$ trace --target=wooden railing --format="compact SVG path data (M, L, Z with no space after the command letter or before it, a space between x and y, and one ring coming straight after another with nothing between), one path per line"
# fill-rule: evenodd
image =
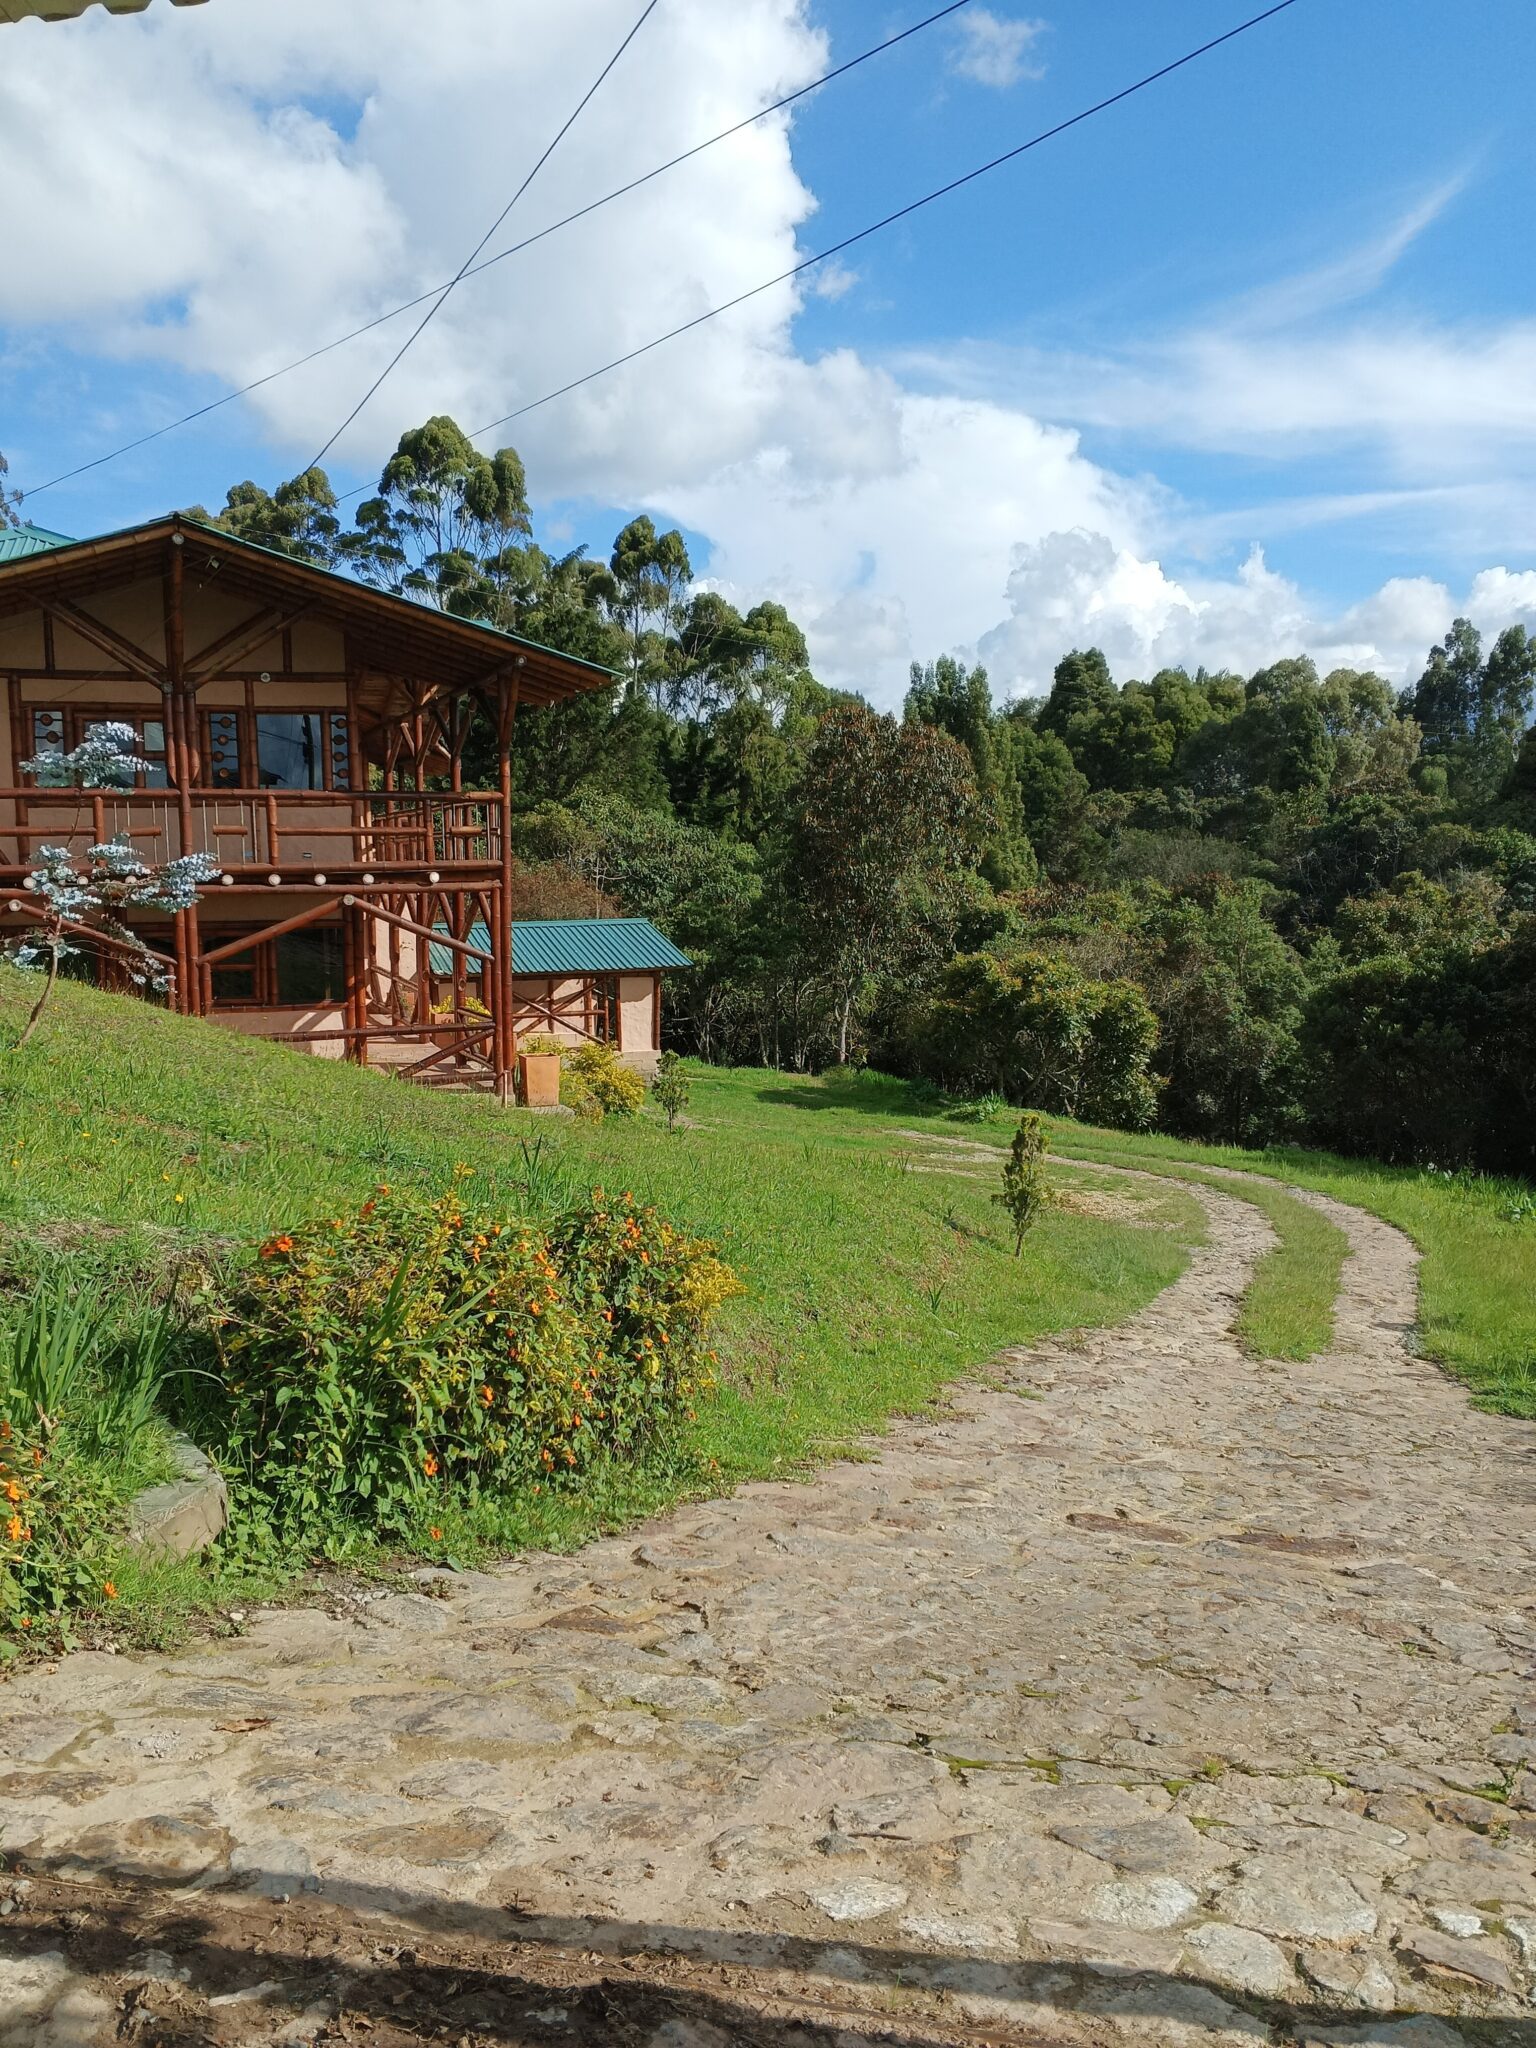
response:
M182 845L181 797L175 790L75 791L30 788L0 790L0 876L19 879L44 843L82 852L92 844L123 836L151 861L165 861L185 852L203 852L228 872L279 873L285 865L400 874L484 872L501 858L502 804L498 794L437 792L202 789L191 791L192 820L188 844Z

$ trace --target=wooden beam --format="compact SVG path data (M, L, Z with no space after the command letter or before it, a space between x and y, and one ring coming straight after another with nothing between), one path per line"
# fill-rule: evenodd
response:
M202 969L208 969L255 947L317 922L335 913L344 903L355 899L330 898L306 911L240 937L199 956L199 964Z
M189 686L195 689L211 678L215 671L227 672L243 657L267 640L276 636L315 607L311 601L285 611L271 608L258 616L250 617L206 647L187 665L186 676Z
M439 932L424 924L391 912L361 896L349 895L341 899L348 907L358 906L369 917L414 934L457 953L485 962L493 960L493 954L472 946L467 941Z
M110 627L62 599L56 599L43 608L45 619L50 616L63 623L104 652L114 655L139 677L162 687L166 665L154 663L153 657Z

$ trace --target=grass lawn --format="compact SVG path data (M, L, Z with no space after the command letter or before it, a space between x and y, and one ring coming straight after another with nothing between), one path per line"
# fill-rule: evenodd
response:
M654 1115L590 1126L501 1109L484 1098L439 1094L167 1016L139 1003L66 984L40 1033L23 1052L0 1055L0 1225L11 1275L67 1255L78 1268L162 1273L197 1246L246 1244L368 1199L379 1183L440 1190L460 1161L473 1169L476 1205L543 1216L598 1185L623 1189L718 1243L749 1291L725 1312L718 1341L723 1373L676 1468L616 1475L599 1498L524 1501L456 1536L505 1544L568 1542L698 1487L701 1464L713 1485L801 1469L932 1401L943 1385L999 1348L1059 1329L1115 1322L1132 1313L1181 1272L1202 1225L1195 1203L1162 1195L1131 1217L1052 1211L1015 1259L1002 1213L990 1204L996 1173L923 1156L926 1140L958 1128L899 1084L869 1084L851 1100L834 1086L759 1072L699 1071L686 1129L670 1135ZM25 995L21 977L0 971L0 1035L14 1030Z
M1261 1152L1057 1123L1052 1140L1057 1150L1071 1156L1125 1164L1179 1162L1236 1167L1326 1194L1378 1215L1402 1229L1421 1249L1419 1343L1424 1353L1469 1384L1479 1405L1494 1412L1536 1418L1536 1213L1529 1188L1520 1183L1391 1166L1294 1148L1272 1148ZM1293 1281L1280 1290L1283 1296L1307 1286L1305 1238L1294 1238ZM1222 1181L1228 1191L1251 1199L1261 1191Z

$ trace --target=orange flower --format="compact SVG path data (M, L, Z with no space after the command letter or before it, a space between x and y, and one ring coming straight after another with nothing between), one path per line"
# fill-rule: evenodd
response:
M102 1589L105 1596L109 1601L115 1601L119 1596L114 1582L106 1579Z
M25 1630L30 1629L32 1625L31 1617L20 1617L20 1627Z
M489 1385L482 1385L480 1392L481 1398L485 1406L489 1408L493 1406L495 1397L493 1390Z
M270 1240L260 1248L260 1256L264 1259L269 1259L277 1255L291 1253L295 1242L291 1236L283 1235Z
M435 1542L441 1542L443 1533L441 1528L437 1526L432 1526L429 1531L430 1538Z
M438 1462L435 1456L428 1454L423 1460L423 1470L426 1476L430 1478L437 1475L439 1468Z
M14 1504L20 1502L24 1497L22 1489L14 1479L5 1484L4 1495L7 1501Z
M12 1514L5 1523L6 1534L9 1540L14 1543L18 1543L24 1540L23 1525L19 1515Z
M370 1200L364 1204L359 1212L361 1217L366 1218L370 1216L375 1212L376 1204L375 1200Z
M44 1462L44 1455L42 1449L35 1446L32 1452L32 1461L35 1468L41 1468Z

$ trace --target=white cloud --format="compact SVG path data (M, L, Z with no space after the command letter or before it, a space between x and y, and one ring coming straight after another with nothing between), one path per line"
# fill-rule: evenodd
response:
M950 69L958 75L992 88L1007 89L1025 79L1038 79L1044 75L1044 67L1030 60L1030 51L1048 26L1042 21L998 16L986 8L971 6L955 23L957 41L950 58Z
M1071 420L1226 452L1368 447L1384 470L1273 509L1273 528L1347 517L1433 517L1437 534L1509 533L1524 488L1509 451L1536 450L1536 323L1468 330L1398 323L1320 330L1325 312L1369 291L1451 202L1448 184L1354 254L1176 335L1090 360L980 350L883 368L844 348L808 361L794 346L801 289L785 285L492 437L517 442L541 497L648 506L711 539L713 580L740 597L777 594L806 622L820 673L892 701L911 659L981 647L1005 686L1038 688L1073 641L1099 640L1124 675L1177 659L1247 667L1299 648L1408 674L1457 608L1447 587L1407 579L1334 616L1254 556L1235 576L1172 576L1161 562L1266 531L1271 505L1214 518L1088 455ZM142 363L238 385L449 276L633 19L633 0L582 0L579 38L567 10L489 7L479 0L219 0L217 5L17 34L0 75L0 183L29 197L8 216L0 299L11 362L40 378L53 340L126 363L120 397ZM790 123L779 115L460 289L333 460L343 482L373 475L403 424L443 410L477 426L790 267L817 202L796 171ZM503 231L517 240L820 73L828 53L805 0L667 0ZM408 330L397 322L249 400L281 475L318 447ZM964 15L968 74L1001 84L1022 73L1041 25L975 9ZM1491 627L1536 614L1536 577L1517 568L1484 570L1463 600ZM829 270L822 289L849 292L858 278ZM216 503L229 476L212 472L200 494Z
M1431 646L1460 614L1467 616L1488 636L1515 622L1536 627L1536 572L1485 569L1458 598L1447 585L1427 578L1392 578L1364 600L1337 612L1312 603L1295 583L1271 570L1256 547L1233 578L1174 580L1158 563L1115 545L1103 532L1057 532L1017 550L1008 583L1008 617L981 636L977 649L1001 694L1036 694L1048 688L1054 663L1072 646L1100 646L1118 679L1145 678L1165 666L1228 668L1246 674L1284 657L1310 653L1323 673L1334 667L1372 668L1400 685L1417 678Z

